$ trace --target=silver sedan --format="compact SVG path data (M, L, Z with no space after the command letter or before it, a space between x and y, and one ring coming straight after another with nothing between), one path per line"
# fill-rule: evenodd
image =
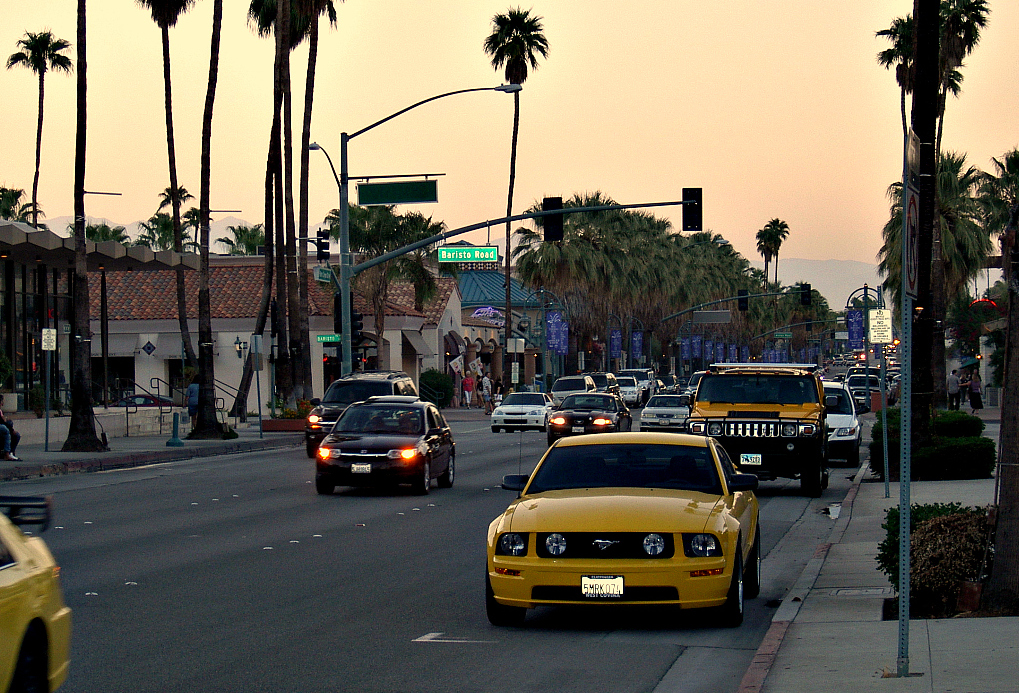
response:
M546 431L550 413L554 407L551 397L547 393L533 392L520 392L507 395L500 405L494 409L491 418L491 428L493 432L520 430L529 430Z
M688 398L678 395L654 395L647 403L641 412L640 419L640 431L658 431L687 432L686 422L689 414Z

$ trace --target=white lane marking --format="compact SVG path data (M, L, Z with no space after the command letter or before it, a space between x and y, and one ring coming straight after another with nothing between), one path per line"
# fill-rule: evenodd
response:
M414 642L452 643L496 644L499 641L479 640L473 640L461 638L440 638L445 633L439 632L429 633L411 641Z

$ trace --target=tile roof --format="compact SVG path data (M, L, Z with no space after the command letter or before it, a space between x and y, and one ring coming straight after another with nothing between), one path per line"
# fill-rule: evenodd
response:
M107 272L108 315L110 320L164 320L177 318L176 275L174 271L153 271L149 272ZM215 266L210 268L210 298L212 319L256 317L262 290L264 267L259 264ZM454 287L453 280L443 278L440 282L440 295L427 306L423 314L413 309L413 288L408 282L394 282L386 309L386 315L426 316L430 322L438 322L432 316L441 315ZM331 316L333 311L333 287L314 280L309 269L309 316ZM198 318L198 272L185 272L188 318ZM91 319L100 319L100 273L89 272ZM369 306L362 296L354 294L355 309L370 316Z

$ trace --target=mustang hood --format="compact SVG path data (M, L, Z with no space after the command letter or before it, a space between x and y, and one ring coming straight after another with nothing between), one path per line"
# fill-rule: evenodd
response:
M702 531L720 501L718 495L665 489L613 489L609 494L603 489L583 489L579 490L551 491L518 500L508 511L503 531L526 532L555 531L565 532L576 531Z

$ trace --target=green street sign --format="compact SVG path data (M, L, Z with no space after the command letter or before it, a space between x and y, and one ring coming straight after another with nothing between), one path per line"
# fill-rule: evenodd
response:
M473 246L443 246L438 248L438 262L494 262L498 261L498 247L492 246L485 246L481 247Z
M372 183L361 183L357 185L358 203L363 206L372 206L415 203L432 203L437 202L437 180L421 180L419 181L407 181Z
M321 282L332 282L333 274L332 269L327 266L316 266L314 269L314 280Z
M774 335L778 339L792 339L792 332L779 332Z
M321 335L316 335L316 341L319 343L338 342L342 341L342 335L338 334L325 334Z

